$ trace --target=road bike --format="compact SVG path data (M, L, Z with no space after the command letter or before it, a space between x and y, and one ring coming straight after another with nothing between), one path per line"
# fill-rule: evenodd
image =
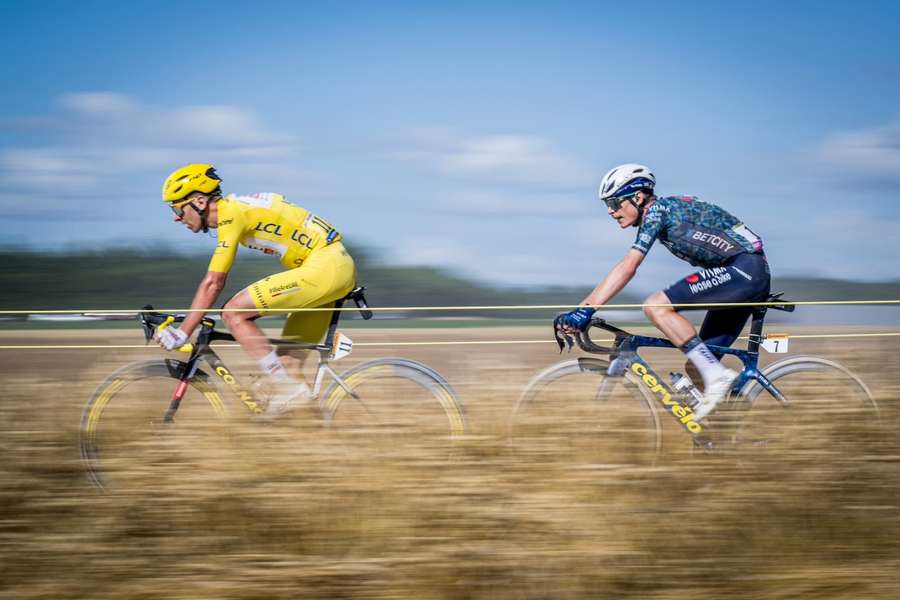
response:
M242 406L251 418L262 422L267 400L260 385L244 385L211 346L216 342L235 341L233 335L215 330L216 320L204 318L195 344L187 344L178 350L191 354L186 360L160 359L135 362L115 371L98 387L83 409L80 428L80 454L90 480L101 488L109 486L112 474L142 468L153 468L177 459L179 452L189 452L197 434L221 435L212 424ZM431 436L439 443L449 443L467 430L464 408L454 388L437 372L423 363L404 358L390 357L366 361L338 375L330 363L351 354L353 342L336 328L342 311L334 310L323 344L310 344L270 338L269 342L281 348L318 351L319 360L312 388L312 404L326 427L383 436L394 445L405 436ZM160 313L147 306L138 316L147 342L159 327L182 321L185 316ZM372 317L361 286L336 303L339 310L348 299L354 302L365 320ZM333 381L322 391L327 378Z
M879 412L874 397L864 382L847 368L832 360L811 356L795 356L758 368L760 347L777 352L787 351L785 336L763 336L763 324L768 309L792 312L796 307L778 294L769 295L765 303L753 309L747 350L709 345L714 354L735 356L744 365L726 400L702 422L694 418L692 406L701 394L682 373L672 373L670 384L638 353L641 348L676 348L669 340L632 334L595 316L587 329L572 336L561 333L556 320L553 328L561 350L576 343L586 353L608 355L604 358L581 357L551 365L533 377L513 408L508 431L517 449L533 453L532 460L568 453L571 460L594 468L611 470L656 464L665 444L659 413L667 413L681 431L691 436L692 448L712 452L732 451L758 453L764 451L805 453L819 460L844 454L878 424ZM615 335L611 348L592 342L590 328L598 328Z

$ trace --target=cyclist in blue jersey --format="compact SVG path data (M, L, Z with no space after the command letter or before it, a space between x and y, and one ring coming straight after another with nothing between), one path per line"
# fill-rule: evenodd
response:
M649 297L644 303L644 313L670 340L684 352L703 382L704 397L694 409L696 421L705 418L727 394L737 376L736 372L724 366L706 344L729 346L736 340L753 308L741 306L709 310L699 331L679 312L694 308L703 310L705 304L763 301L770 292L770 274L761 239L736 218L720 207L691 196L656 197L655 192L656 178L648 167L637 164L625 164L610 170L602 180L599 196L621 228L638 227L636 239L626 255L582 302L580 307L564 315L561 328L569 333L587 326L597 306L606 304L632 279L654 242L658 240L675 255L699 269Z

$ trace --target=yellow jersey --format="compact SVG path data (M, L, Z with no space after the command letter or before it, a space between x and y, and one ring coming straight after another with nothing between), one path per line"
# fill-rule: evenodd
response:
M218 201L218 243L207 270L225 273L232 267L239 244L269 254L278 256L282 265L291 269L298 267L316 250L341 240L341 235L326 221L308 211L285 200L283 195L275 193L258 193L245 196L228 195Z

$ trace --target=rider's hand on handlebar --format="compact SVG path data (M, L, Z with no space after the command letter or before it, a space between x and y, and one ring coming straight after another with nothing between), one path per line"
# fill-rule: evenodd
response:
M592 317L597 310L587 306L583 306L562 315L559 321L560 329L567 334L573 334L579 331L584 331L587 327Z
M167 327L161 330L157 330L155 337L158 344L163 348L169 351L179 348L185 344L188 340L189 336L179 328L173 327Z

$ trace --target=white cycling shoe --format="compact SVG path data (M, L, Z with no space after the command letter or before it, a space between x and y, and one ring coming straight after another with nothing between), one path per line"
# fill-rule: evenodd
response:
M739 374L731 369L725 369L721 375L706 386L704 396L693 409L694 413L694 420L699 421L703 419L713 411L716 407L726 396L730 390L732 385Z
M298 408L308 405L310 401L311 393L309 387L301 383L293 382L290 384L285 384L278 386L281 388L279 392L271 396L265 411L259 417L265 420L271 420L282 416Z

